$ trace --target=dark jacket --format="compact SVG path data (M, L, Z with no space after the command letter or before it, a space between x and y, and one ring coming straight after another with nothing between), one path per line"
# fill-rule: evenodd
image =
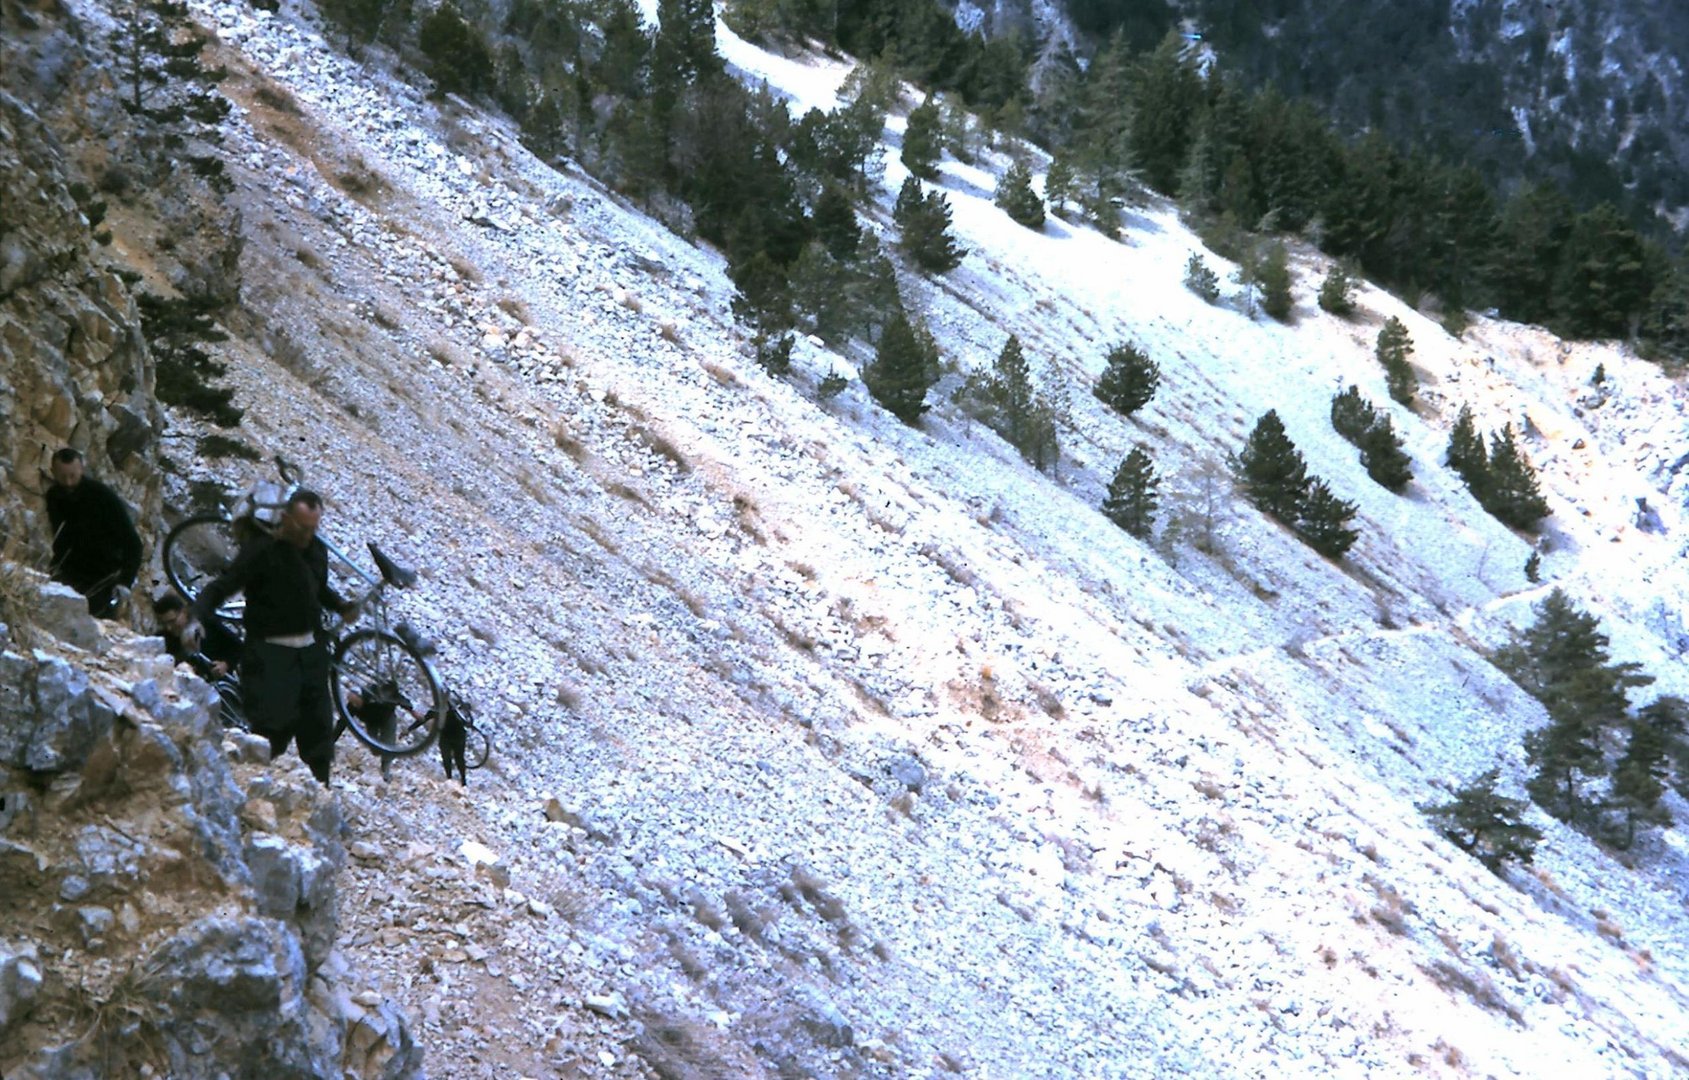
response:
M122 584L132 583L142 562L143 544L123 501L110 487L85 475L74 489L54 484L46 493L46 505L50 526L53 531L53 566L56 577L92 579L115 574Z
M339 608L348 602L328 585L327 549L320 539L314 538L304 550L277 537L264 537L246 548L223 574L205 588L194 605L194 615L203 626L214 622L216 610L236 593L245 592L244 630L248 643L274 637L315 633L320 629L324 605Z

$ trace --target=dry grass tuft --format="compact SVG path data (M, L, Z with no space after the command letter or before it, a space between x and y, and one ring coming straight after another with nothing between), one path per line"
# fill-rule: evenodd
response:
M708 1024L688 1017L645 1009L636 1017L641 1032L626 1045L659 1080L706 1080L740 1075L740 1071L730 1060L723 1047L721 1034Z
M478 268L461 257L453 256L448 259L449 266L465 281L475 284L482 284L483 276Z
M1379 901L1371 910L1370 917L1375 922L1399 936L1408 936L1407 917L1413 913L1413 906L1403 898L1397 889L1374 875L1368 874L1364 880L1372 887Z
M1474 1003L1487 1010L1507 1017L1517 1023L1522 1021L1522 1014L1505 997L1487 974L1478 970L1469 970L1446 961L1438 961L1423 970L1441 987L1452 994L1463 994Z
M347 195L368 206L378 203L392 190L388 182L359 156L354 156L333 177L334 185Z
M1492 939L1491 956L1501 968L1516 980L1523 980L1525 975L1524 967L1506 939L1497 931Z
M699 366L717 383L724 386L735 386L739 384L739 379L733 372L720 364L707 360L702 360Z
M531 313L524 301L514 296L507 295L499 298L497 302L498 308L524 326L532 326L532 321Z
M821 918L830 923L841 924L847 921L845 906L842 900L826 890L822 880L806 867L799 865L793 867L790 874L791 884L796 891L816 912Z
M561 417L556 417L551 424L550 433L557 448L564 451L572 460L578 463L582 462L590 455L587 447L575 436L565 420Z
M655 453L673 463L682 474L689 473L692 467L689 459L674 443L665 436L645 425L634 425L631 429L633 436Z
M268 82L263 82L255 90L253 96L258 103L278 113L289 116L298 117L303 115L302 109L293 94L283 86Z

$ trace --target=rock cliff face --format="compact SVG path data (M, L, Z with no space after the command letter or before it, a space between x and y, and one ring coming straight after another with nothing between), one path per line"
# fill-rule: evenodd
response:
M88 191L55 135L25 103L0 88L0 379L11 391L0 400L0 470L11 527L39 558L47 541L44 522L33 521L52 451L67 444L83 451L95 473L115 486L144 520L156 520L159 501L156 443L162 420L152 398L153 374L131 292L115 269L96 260L94 231L72 191Z
M268 743L249 735L226 736L214 717L214 694L202 681L175 669L154 638L106 640L72 607L63 619L41 627L52 635L94 633L93 650L80 650L44 633L38 650L0 652L0 887L8 902L0 921L0 1075L41 1079L107 1076L416 1078L422 1076L421 1053L394 1004L355 985L337 950L336 878L345 860L339 804L302 773L279 773L265 764Z

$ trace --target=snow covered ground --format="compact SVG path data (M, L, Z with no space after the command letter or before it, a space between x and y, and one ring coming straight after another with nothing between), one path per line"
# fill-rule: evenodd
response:
M407 763L388 786L352 766L344 795L371 836L423 864L473 838L505 856L518 894L550 898L536 915L477 914L444 949L413 912L393 935L351 927L351 950L418 1011L436 1075L651 1075L668 1054L698 1075L1247 1076L1676 1076L1688 1068L1685 846L1670 832L1621 861L1546 818L1537 869L1496 878L1427 829L1415 806L1499 761L1521 776L1520 739L1544 714L1482 657L1546 593L1523 577L1528 544L1486 516L1440 463L1454 411L1467 402L1485 429L1513 421L1552 501L1543 575L1603 619L1618 658L1641 660L1664 692L1689 693L1682 672L1684 390L1627 353L1482 319L1460 342L1386 294L1366 288L1351 322L1317 311L1318 256L1297 253L1297 319L1286 327L1201 302L1180 283L1196 240L1165 204L1134 208L1121 243L1056 218L1038 235L1013 224L989 199L1005 160L943 167L965 263L939 280L904 279L946 354L966 370L989 363L1010 332L1073 406L1059 473L1044 477L944 402L914 431L875 408L858 385L818 406L814 381L851 361L804 341L791 382L770 381L751 360L719 255L692 247L580 174L535 162L505 122L460 105L438 106L374 58L360 67L323 45L309 9L197 5L237 59L230 146L247 220L247 301L271 332L235 368L254 438L312 462L339 529L388 541L426 567L411 613L442 636L445 669L501 720L500 768L459 799ZM1143 442L1176 502L1273 407L1315 472L1360 507L1361 542L1334 565L1228 494L1211 555L1180 544L1173 559L1114 528L1094 509L1120 457ZM1415 484L1400 498L1374 485L1326 419L1331 394L1350 381L1391 414L1415 461ZM762 53L719 26L722 54L806 107L830 105L848 65ZM1162 392L1131 421L1112 416L1088 392L1110 344L1133 340L1161 363ZM1371 341L1389 315L1410 326L1423 390L1418 414L1389 405ZM372 911L411 911L377 866L358 879ZM878 198L881 222L904 175L891 152ZM549 792L569 808L561 823L537 812ZM1639 497L1660 524L1637 528Z

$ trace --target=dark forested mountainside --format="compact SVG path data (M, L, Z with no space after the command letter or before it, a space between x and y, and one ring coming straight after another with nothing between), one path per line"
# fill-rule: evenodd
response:
M1582 206L1607 201L1668 215L1681 227L1689 195L1689 102L1678 58L1689 52L1689 5L1643 0L1254 0L1067 0L1068 15L1079 32L1097 43L1119 30L1142 49L1145 39L1180 24L1218 54L1224 69L1250 87L1271 84L1288 96L1316 101L1346 132L1377 131L1426 153L1472 165L1506 188L1524 181L1550 181Z

